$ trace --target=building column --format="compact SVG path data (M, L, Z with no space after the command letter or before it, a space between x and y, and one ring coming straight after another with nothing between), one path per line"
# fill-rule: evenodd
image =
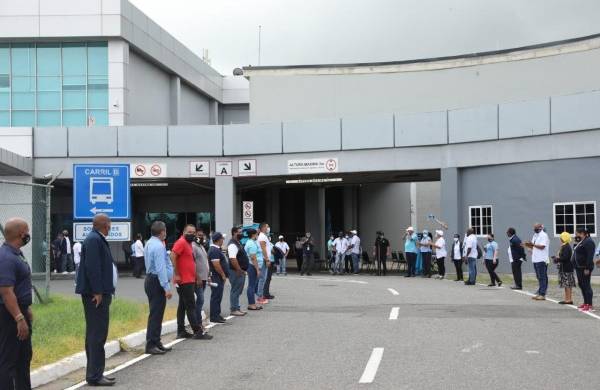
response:
M170 125L176 125L180 124L181 116L181 81L180 77L173 75L170 80Z
M410 186L410 223L415 229L419 229L418 223L417 204L417 185L414 181L409 184Z
M326 244L327 241L325 229L326 225L326 192L325 187L320 187L317 189L318 205L318 228L317 235L318 239L316 244L319 248L320 259L327 259L326 253L327 249Z
M127 103L128 95L127 78L129 58L129 44L125 41L120 39L114 40L108 40L108 83L109 105L109 126L120 126L127 125Z
M268 220L273 231L280 232L280 214L279 216L280 208L280 189L277 187L266 190L268 191L268 204L267 206Z
M219 105L217 101L215 100L210 100L209 107L209 124L211 125L215 125L219 124Z
M464 231L461 221L460 183L460 173L458 168L453 167L451 168L445 168L441 169L441 198L440 202L441 210L441 220L448 224L448 233L452 234Z
M343 187L343 194L344 216L343 215L344 227L347 229L357 229L358 219L358 211L357 190L358 189L354 186Z
M236 194L234 178L231 176L215 176L215 230L227 235L229 238L230 228L234 225L235 219L234 215Z
M321 257L325 255L326 244L325 229L325 187L310 187L305 189L305 231L311 233L315 244Z

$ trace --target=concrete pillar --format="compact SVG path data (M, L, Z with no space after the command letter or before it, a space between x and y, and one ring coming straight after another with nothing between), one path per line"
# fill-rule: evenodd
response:
M280 232L280 189L277 187L274 188L268 189L269 194L267 207L269 216L268 220L273 231Z
M128 114L127 107L128 92L127 79L129 56L129 44L125 41L120 39L112 40L108 40L108 83L109 105L109 119L108 124L111 126L120 126L127 125L127 118Z
M233 176L217 176L215 179L215 230L225 234L229 237L230 230L235 221L234 213L235 207L234 203L236 198L235 184Z
M219 124L219 106L217 101L215 100L211 100L209 104L209 124L211 125L215 125Z
M319 249L320 258L326 258L326 250L327 252L326 243L327 241L325 236L326 234L325 230L326 222L326 195L324 187L319 187L317 191L318 203L318 228L317 237L318 239L316 243L315 243Z
M418 221L417 204L417 185L415 182L411 182L413 183L410 183L410 224L416 229L420 229L417 222Z
M344 228L349 229L358 229L358 204L357 193L358 195L357 187L352 186L348 186L343 188L343 195L344 215L343 219L344 223Z
M448 233L451 234L457 233L461 234L464 229L461 222L461 210L460 187L460 173L459 169L454 167L441 169L441 220L448 224Z
M325 187L310 187L305 189L305 232L311 232L315 245L318 249L320 257L323 257L326 244L325 235Z
M176 125L180 124L181 116L181 81L178 76L172 75L170 81L170 125Z

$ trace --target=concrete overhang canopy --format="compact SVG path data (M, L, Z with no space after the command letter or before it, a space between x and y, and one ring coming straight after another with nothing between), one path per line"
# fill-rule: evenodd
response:
M0 147L0 176L31 176L33 172L33 163L31 158L27 158L20 155L4 149Z

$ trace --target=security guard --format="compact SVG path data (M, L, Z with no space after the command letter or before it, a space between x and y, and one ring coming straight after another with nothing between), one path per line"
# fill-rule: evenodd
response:
M375 251L374 255L377 262L377 275L381 277L382 273L385 277L387 270L387 266L386 264L390 249L390 243L388 239L384 237L384 233L378 230L377 236L374 247L375 247Z
M8 389L12 390L31 389L30 376L30 364L32 356L31 331L32 312L30 307L32 303L32 293L31 270L20 249L30 241L29 228L26 221L20 218L12 218L6 222L4 229L5 242L0 248L0 389Z

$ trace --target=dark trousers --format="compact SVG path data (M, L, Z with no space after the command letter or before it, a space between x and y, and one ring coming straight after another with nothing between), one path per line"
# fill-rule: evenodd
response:
M383 275L385 276L387 272L387 255L385 254L381 254L378 259L377 268L377 273L379 276Z
M218 274L212 273L212 282L216 283L217 287L211 286L210 311L210 320L213 321L221 317L221 305L224 289L224 281Z
M303 254L301 250L297 250L296 253L296 258L298 271L301 272L303 268Z
M144 261L144 257L140 257L132 257L133 261L133 276L137 278L141 278L141 276L145 267Z
M495 271L498 265L498 261L497 259L495 264L493 260L487 259L485 261L485 265L488 272L490 276L491 284L496 285L496 283L500 284L502 283Z
M303 255L304 260L302 265L301 272L302 274L309 273L312 271L314 262L314 255L311 253L307 253Z
M441 258L436 258L436 262L438 267L438 274L442 277L446 276L445 275L445 257L439 257Z
M593 291L591 285L591 272L587 275L584 274L584 269L579 269L579 267L576 271L577 276L578 284L582 292L584 300L584 304L592 305L593 297Z
M193 331L196 332L200 329L200 326L196 315L195 298L195 283L186 283L177 287L177 290L179 297L177 312L177 332L185 332L185 316L187 315L188 320Z
M3 304L0 304L0 389L13 390L31 390L30 377L30 364L32 356L32 351L31 336L27 339L21 342L17 337L17 325L12 316L8 311ZM28 307L24 306L20 310L26 316ZM31 333L31 323L27 320L29 327Z
M431 275L431 252L422 252L421 255L422 255L423 263L423 276L426 277L430 277Z
M345 255L344 259L345 271L347 273L349 273L354 272L352 263L352 259L351 255Z
M149 313L147 325L146 344L146 348L149 348L161 345L161 339L162 323L166 306L166 300L165 291L161 285L157 276L153 274L148 274L145 280L144 287L149 303Z
M456 280L460 280L461 281L465 279L463 279L463 275L462 264L463 264L462 259L458 259L460 260L453 260L454 266L455 264L456 274Z
M101 304L97 307L92 300L94 296L83 294L82 299L86 324L86 330L85 347L87 360L86 375L86 379L88 383L95 383L102 379L105 367L105 354L104 345L107 339L109 326L109 309L112 299L112 295L108 294L103 294Z
M416 272L416 266L417 254L413 252L406 252L405 254L408 266L408 276L415 276Z
M267 276L264 287L263 294L266 297L271 295L270 292L270 285L273 273L277 266L272 262L270 262L270 264L268 268L267 269Z
M522 261L520 260L514 260L511 264L512 271L514 280L515 286L519 288L522 288L522 270L521 272Z

